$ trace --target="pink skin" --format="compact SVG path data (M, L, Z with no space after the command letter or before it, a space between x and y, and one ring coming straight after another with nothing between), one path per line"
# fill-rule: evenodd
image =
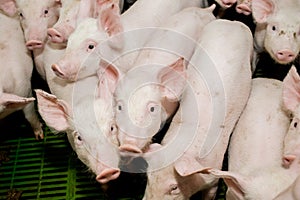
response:
M19 14L22 27L24 31L26 45L29 50L40 49L44 47L45 42L47 38L47 28L51 27L55 24L58 19L59 13L59 9L61 5L60 0L49 0L45 1L31 0L26 1L22 0L17 0L16 3L19 10Z
M31 94L31 80L33 65L32 59L30 53L24 43L24 38L22 29L21 29L19 20L14 17L7 17L16 15L16 8L14 2L7 0L1 0L0 3L0 36L1 34L0 41L1 46L0 55L1 70L0 77L0 119L4 118L10 114L18 110L22 110L26 119L28 120L33 130L36 139L43 139L43 134L42 125L39 121L34 108L34 99Z
M293 61L296 57L298 55L295 55L295 54L292 50L286 49L282 50L280 50L275 53L275 55L278 61L282 62L283 63L289 63Z
M71 116L74 116L76 111L73 107L72 111L69 104L62 100L56 98L56 96L49 94L41 90L36 90L39 111L42 117L48 126L59 132L67 132L68 139L79 158L85 165L89 167L96 176L96 180L100 183L107 183L108 181L116 179L120 174L120 170L118 167L118 163L119 159L118 154L111 142L107 140L103 134L94 134L102 131L99 131L97 122L91 122L93 119L82 121L84 119L71 119ZM82 118L87 118L88 113L81 112ZM90 103L89 101L85 103Z
M114 180L118 178L120 174L120 170L118 169L107 169L103 170L99 175L97 175L96 179L99 183L103 184L107 183L112 180Z
M285 79L284 78L283 85L283 101L285 109L286 109L292 113L293 117L289 128L284 140L284 147L283 166L288 169L300 154L300 142L299 131L300 133L299 124L299 115L300 111L299 107L300 99L299 97L300 91L299 83L300 85L300 77L297 72L296 68L293 65Z
M246 15L250 15L252 13L251 4L251 0L247 0L245 1L241 2L243 3L238 3L238 5L236 7L236 11L239 13Z
M65 27L65 29L54 28L50 28L47 30L48 36L50 41L54 43L66 43L69 36L74 30L74 28L73 27L66 24Z
M48 28L47 32L49 40L54 43L67 43L69 37L73 32L78 24L83 20L90 17L96 17L97 12L98 8L96 8L96 1L94 0L76 1L66 1L62 0L62 8L60 9L60 13L59 18L57 22L52 28Z
M298 55L300 50L300 22L299 18L292 17L299 13L300 7L299 2L295 1L288 1L262 0L252 0L252 13L254 18L257 23L257 27L255 33L255 52L258 53L264 51L268 52L271 57L279 64L288 64L294 61Z
M218 2L220 6L226 8L228 8L234 5L237 1L238 0L216 0L217 4Z

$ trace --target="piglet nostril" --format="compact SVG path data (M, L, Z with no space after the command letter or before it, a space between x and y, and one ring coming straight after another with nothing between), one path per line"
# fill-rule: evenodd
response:
M120 170L118 169L105 169L105 170L98 175L97 175L96 179L99 183L104 184L110 181L118 178L120 174Z

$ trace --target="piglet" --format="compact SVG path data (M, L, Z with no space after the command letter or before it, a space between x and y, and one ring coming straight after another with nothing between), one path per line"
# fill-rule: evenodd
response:
M42 125L39 120L34 108L34 98L32 98L31 85L31 77L33 68L33 64L31 56L24 43L24 37L18 19L14 17L16 10L14 5L8 1L2 0L0 2L0 43L0 61L1 65L0 82L0 120L15 111L22 109L26 118L32 126L36 139L43 138L43 134Z
M299 53L300 47L300 20L297 16L299 15L300 9L300 2L296 0L278 1L276 0L252 0L252 8L253 16L257 24L255 35L255 53L253 64L254 69L257 62L257 54L265 51L278 63L283 64L287 64L293 62Z
M251 87L251 73L250 60L252 48L252 37L249 28L239 22L234 22L226 20L215 20L205 26L200 36L198 48L192 57L186 71L182 61L160 71L160 76L164 81L160 86L167 96L162 98L180 101L180 105L163 140L160 149L157 144L150 145L149 150L144 156L149 165L147 173L148 177L148 183L143 200L154 199L188 199L195 193L200 190L204 192L203 199L213 199L216 193L218 179L213 176L201 173L212 167L221 169L224 156L232 130L247 102ZM239 84L236 84L237 79Z
M164 124L174 113L178 106L178 102L172 97L168 98L168 93L158 89L157 83L161 85L174 83L167 78L170 78L166 66L172 66L176 68L178 63L183 62L177 59L179 54L187 60L191 58L197 45L197 41L204 27L209 23L215 19L212 13L214 6L210 8L201 8L193 7L184 9L166 20L165 24L159 28L153 33L153 37L145 45L145 49L140 50L139 54L136 61L131 67L132 69L127 71L124 76L119 78L115 92L116 104L116 120L119 128L118 137L120 144L120 150L125 152L142 153L147 147L152 138L160 129ZM178 81L178 91L174 92L182 92L181 83Z
M7 0L5 1L15 8L12 9L17 9L19 13L19 17L25 38L25 42L28 49L33 51L35 66L38 72L43 79L45 79L45 71L43 65L43 49L45 45L47 38L47 29L55 24L58 19L59 14L59 10L61 6L61 0L42 0L44 1L36 0Z
M73 32L77 26L80 22L87 18L95 18L99 15L99 11L102 5L98 5L96 0L85 0L75 1L65 0L61 0L62 6L60 10L59 17L58 21L50 28L48 28L47 33L50 41L56 43L67 43L69 37ZM118 0L114 0L115 3L121 5L121 4ZM106 2L105 2L101 4L106 4Z
M59 15L59 9L61 5L60 0L47 0L43 1L35 0L17 0L16 2L19 12L20 19L22 27L23 28L26 42L26 45L29 50L39 49L43 47L47 38L47 29L55 24L58 19Z
M286 168L288 168L294 160L299 152L300 148L299 124L299 114L300 114L299 110L300 100L299 96L300 92L300 78L295 67L293 65L288 75L284 80L283 95L283 104L286 110L290 112L292 115L292 120L284 141L283 163Z
M96 175L96 180L102 184L115 179L120 175L120 169L118 168L119 158L118 149L112 138L113 136L107 134L112 134L117 131L113 122L113 118L111 95L106 93L103 87L106 87L106 80L102 80L104 83L100 85L101 94L94 96L94 88L97 87L97 82L90 80L80 85L70 87L74 94L70 97L71 101L67 101L57 98L55 95L49 94L41 90L36 90L39 112L46 123L50 128L57 132L66 132L68 137L69 142L81 161ZM65 91L65 95L68 95L68 91Z
M224 179L229 188L227 192L226 199L251 199L255 200L272 199L291 185L300 172L300 164L295 162L287 169L282 166L283 142L290 123L289 115L285 110L283 106L282 95L283 89L287 83L293 83L295 72L295 68L292 68L283 83L277 80L265 78L259 78L253 79L251 95L244 111L232 135L229 148L229 171L225 172L214 170L210 171L215 175ZM295 158L299 159L299 152Z
M117 60L115 65L128 69L136 58L136 54L130 55L128 53L140 49L151 36L153 29L144 30L144 28L151 28L159 26L169 17L183 9L188 7L201 5L202 0L151 0L138 0L125 12L120 15L120 7L111 0L111 6L102 7L98 19L88 19L82 22L69 39L65 55L60 61L52 65L52 69L58 77L70 81L74 81L96 74L98 67L98 63L102 60L113 62ZM89 63L95 63L94 67ZM102 2L98 0L98 4Z

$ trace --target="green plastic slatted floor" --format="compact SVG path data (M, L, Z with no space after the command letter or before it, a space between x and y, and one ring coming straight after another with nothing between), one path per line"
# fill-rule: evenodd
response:
M75 200L83 199L92 200L140 200L142 198L146 183L145 175L121 173L121 176L114 182L112 180L105 194L92 174L88 172L87 167L80 162L71 148L67 140L65 135L53 135L48 128L44 129L45 137L44 141L36 141L32 132L28 125L24 125L24 118L19 119L12 116L9 122L4 122L5 126L4 128L0 125L0 200L9 199L19 199L7 194L10 193L18 197L18 192L22 192L20 199L34 199ZM224 188L217 196L218 200L224 199ZM11 130L6 130L7 127L11 128L13 126L18 127ZM195 197L194 199L199 199L199 197Z
M18 191L22 191L22 199L91 199L105 199L103 192L102 192L99 184L95 183L91 175L85 172L85 168L76 158L76 157L70 148L64 137L60 137L48 134L44 141L37 142L33 137L31 138L21 138L9 140L1 144L0 150L2 153L8 152L7 156L10 161L3 161L0 167L0 199L6 199L9 190L14 189Z

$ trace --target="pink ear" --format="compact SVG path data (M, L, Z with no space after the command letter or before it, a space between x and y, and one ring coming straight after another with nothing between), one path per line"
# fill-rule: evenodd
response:
M0 106L4 108L13 109L21 109L27 105L35 100L33 97L29 98L21 97L13 94L3 93L2 93L0 97Z
M102 98L111 98L114 92L118 82L120 74L119 70L111 64L109 64L106 62L102 60L100 63L100 68L97 73L98 73L99 82L98 86L99 92L99 97Z
M168 66L163 68L159 73L158 75L158 79L163 86L163 92L166 97L171 100L178 101L180 97L184 90L186 83L186 75L187 77L185 64L183 58L180 58L174 63Z
M232 195L236 198L233 199L244 199L245 192L245 188L249 187L248 186L248 182L252 181L250 180L249 180L245 177L236 173L228 171L223 171L216 169L211 169L207 171L209 171L209 174L211 174L219 178L223 178L223 179L231 193L230 195Z
M68 124L69 117L71 114L69 110L68 105L64 101L60 100L57 99L56 96L49 94L41 90L36 90L35 89L38 103L38 109L41 116L48 126L54 129L59 132L61 132L66 131L69 127L69 122Z
M295 67L293 66L292 66L288 74L283 81L283 102L286 109L293 112L296 109L300 102L300 78Z
M108 34L110 36L116 35L117 34L123 32L123 27L121 21L120 14L120 10L118 5L113 3L110 2L112 1L101 1L99 0L98 3L99 8L100 6L99 13L99 26L103 28Z
M175 162L174 165L175 169L180 176L187 176L198 173L208 173L208 170L211 168L204 167L200 164L198 160L193 157L189 155L183 155L180 159Z
M11 17L15 15L17 11L16 5L14 0L0 0L0 8L3 12L9 16L11 16Z
M274 13L275 9L275 5L273 1L271 0L252 0L252 10L253 16L257 23L265 23L267 19L270 15Z

